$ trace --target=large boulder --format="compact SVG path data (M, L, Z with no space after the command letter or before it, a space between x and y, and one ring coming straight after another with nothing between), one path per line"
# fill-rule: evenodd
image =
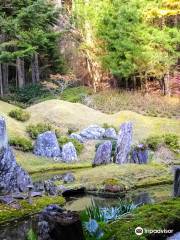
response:
M34 154L37 155L45 157L60 157L61 155L61 151L59 146L58 141L54 132L50 131L48 131L38 135L34 148Z
M135 147L132 151L131 155L131 159L132 163L141 164L147 164L148 162L148 152L147 147L143 144L139 144L139 145Z
M95 157L93 161L93 166L101 165L103 164L107 164L111 162L112 145L111 141L106 141L100 145L97 150L96 153Z
M78 161L77 153L75 148L72 142L70 142L68 143L64 145L63 144L62 151L62 161L67 162L65 163L70 163L76 161Z
M176 167L175 169L174 184L174 196L176 197L180 197L180 166Z
M81 135L80 137L80 135L76 133L72 133L70 136L70 138L78 140L80 143L84 143L84 139L83 139Z
M27 173L27 172L22 169L17 163L14 155L11 148L9 147L8 147L2 151L0 155L0 192L6 193L7 192L11 192L20 191L22 192L27 191L27 187L29 184L33 184L31 182L31 179Z
M105 129L101 127L100 127L97 125L90 125L90 126L86 128L80 132L80 136L84 138L85 139L102 139L105 132Z
M32 184L31 179L27 173L27 172L22 169L17 163L14 155L12 151L12 150L8 144L7 132L6 131L6 126L4 118L0 117L0 192L4 194L4 193L8 193L20 191L22 192L27 191L27 186L31 184Z
M102 137L106 138L117 139L117 135L115 129L113 128L107 128L105 131L104 136Z
M126 122L128 123L124 123L121 125L118 137L117 143L115 156L115 160L117 164L124 164L128 162L128 157L131 149L132 139L132 123L130 122Z

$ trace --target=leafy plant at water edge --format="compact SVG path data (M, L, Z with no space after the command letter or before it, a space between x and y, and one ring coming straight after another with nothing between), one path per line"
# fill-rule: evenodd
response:
M104 235L103 231L101 230L97 221L93 219L88 220L90 221L84 223L83 225L86 233L92 237L94 238L92 239L99 239L103 237Z
M94 201L92 201L92 205L91 206L86 208L85 211L85 218L91 219L95 219L98 222L104 222L108 223L108 222L116 220L120 218L126 214L129 213L137 207L138 206L130 202L120 200L119 204L117 206L111 207L100 207L96 205Z
M30 229L27 234L27 240L38 240L37 236L33 230L31 229Z

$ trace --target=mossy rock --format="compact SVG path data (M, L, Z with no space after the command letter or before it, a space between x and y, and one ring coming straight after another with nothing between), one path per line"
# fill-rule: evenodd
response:
M25 200L19 201L20 209L16 209L9 206L8 205L0 204L0 224L3 224L4 222L11 221L17 219L23 218L30 215L40 212L42 209L51 204L54 204L63 205L65 202L64 198L60 196L56 197L43 196L45 197L35 198L33 199L33 203L34 204L30 205L27 200Z
M177 197L168 201L161 203L149 205L145 205L139 208L135 209L133 213L127 217L123 219L117 221L109 225L109 231L111 231L116 240L140 240L155 239L155 235L146 233L145 232L140 236L135 235L135 230L138 226L144 229L149 229L153 230L155 229L159 230L168 229L173 229L174 231L175 232L179 230L178 228L180 225L180 201ZM166 236L162 234L158 234L158 237L156 234L156 239L166 239Z

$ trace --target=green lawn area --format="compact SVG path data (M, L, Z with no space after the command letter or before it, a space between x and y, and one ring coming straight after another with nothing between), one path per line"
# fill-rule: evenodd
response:
M80 169L74 172L76 180L73 184L69 184L69 187L73 187L84 186L89 190L93 190L100 191L104 189L105 185L112 183L112 185L117 185L121 187L122 191L129 191L127 190L162 184L172 183L173 177L171 170L167 166L160 164L151 163L146 165L128 164L122 165L112 164L104 166L95 167L95 168ZM58 185L63 183L60 181L56 183Z
M157 204L149 205L145 205L133 211L133 213L126 218L124 219L119 220L109 225L109 230L116 240L143 240L152 239L153 236L146 233L138 237L135 233L135 228L139 226L143 228L144 229L162 229L160 230L167 229L174 229L174 231L179 231L180 221L180 201L178 198L174 198L174 199L164 202ZM156 240L157 239L166 239L166 237L161 235L161 238L157 236Z

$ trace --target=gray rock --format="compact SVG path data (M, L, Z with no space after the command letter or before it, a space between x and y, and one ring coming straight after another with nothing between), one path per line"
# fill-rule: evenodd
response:
M58 190L55 184L53 184L55 183L49 180L46 181L44 181L44 186L45 190L48 195L54 195L52 196L57 195L58 195Z
M95 157L93 161L93 166L101 165L102 164L107 164L111 162L112 145L111 141L106 141L100 145L97 150Z
M0 192L14 192L18 191L22 192L27 191L27 186L32 183L30 178L27 172L22 169L17 163L15 159L15 157L10 147L6 147L8 148L2 150L0 156Z
M145 145L143 144L139 144L139 145L135 147L132 151L131 156L131 161L132 163L141 164L147 164L148 162L148 151Z
M56 136L54 132L48 131L47 132L40 134L39 134L34 147L34 154L37 155L47 157L59 157L61 156L61 152Z
M15 199L27 199L27 193L26 195L19 192L17 192L13 194L12 193L12 197Z
M120 128L120 130L118 136L117 145L115 153L115 160L117 164L123 164L128 162L128 157L131 149L132 139L132 123L130 122L126 122L128 123L123 123Z
M14 198L13 199L12 195L7 195L5 196L0 196L0 203L4 204L8 204L8 205L12 203L16 202Z
M103 137L106 138L117 139L117 135L115 129L113 128L110 128L106 129Z
M86 139L102 139L105 132L105 129L101 127L100 127L97 125L90 125L89 127L81 131L80 135L82 135L80 136Z
M31 194L31 197L42 197L43 193L42 195L42 192L37 192L33 191Z
M81 135L80 137L80 135L76 133L72 133L70 136L70 138L78 140L80 143L84 143L84 139L83 139Z
M180 166L176 167L175 169L174 184L174 196L176 197L180 197Z
M63 179L64 183L68 183L76 181L75 180L75 178L73 174L71 173L66 173L63 177Z
M67 163L74 162L74 161L78 161L78 159L75 147L74 147L73 143L70 142L68 143L64 145L63 144L62 151L62 160Z
M0 153L1 151L1 150L8 147L8 139L7 135L6 126L5 120L4 118L0 116Z

